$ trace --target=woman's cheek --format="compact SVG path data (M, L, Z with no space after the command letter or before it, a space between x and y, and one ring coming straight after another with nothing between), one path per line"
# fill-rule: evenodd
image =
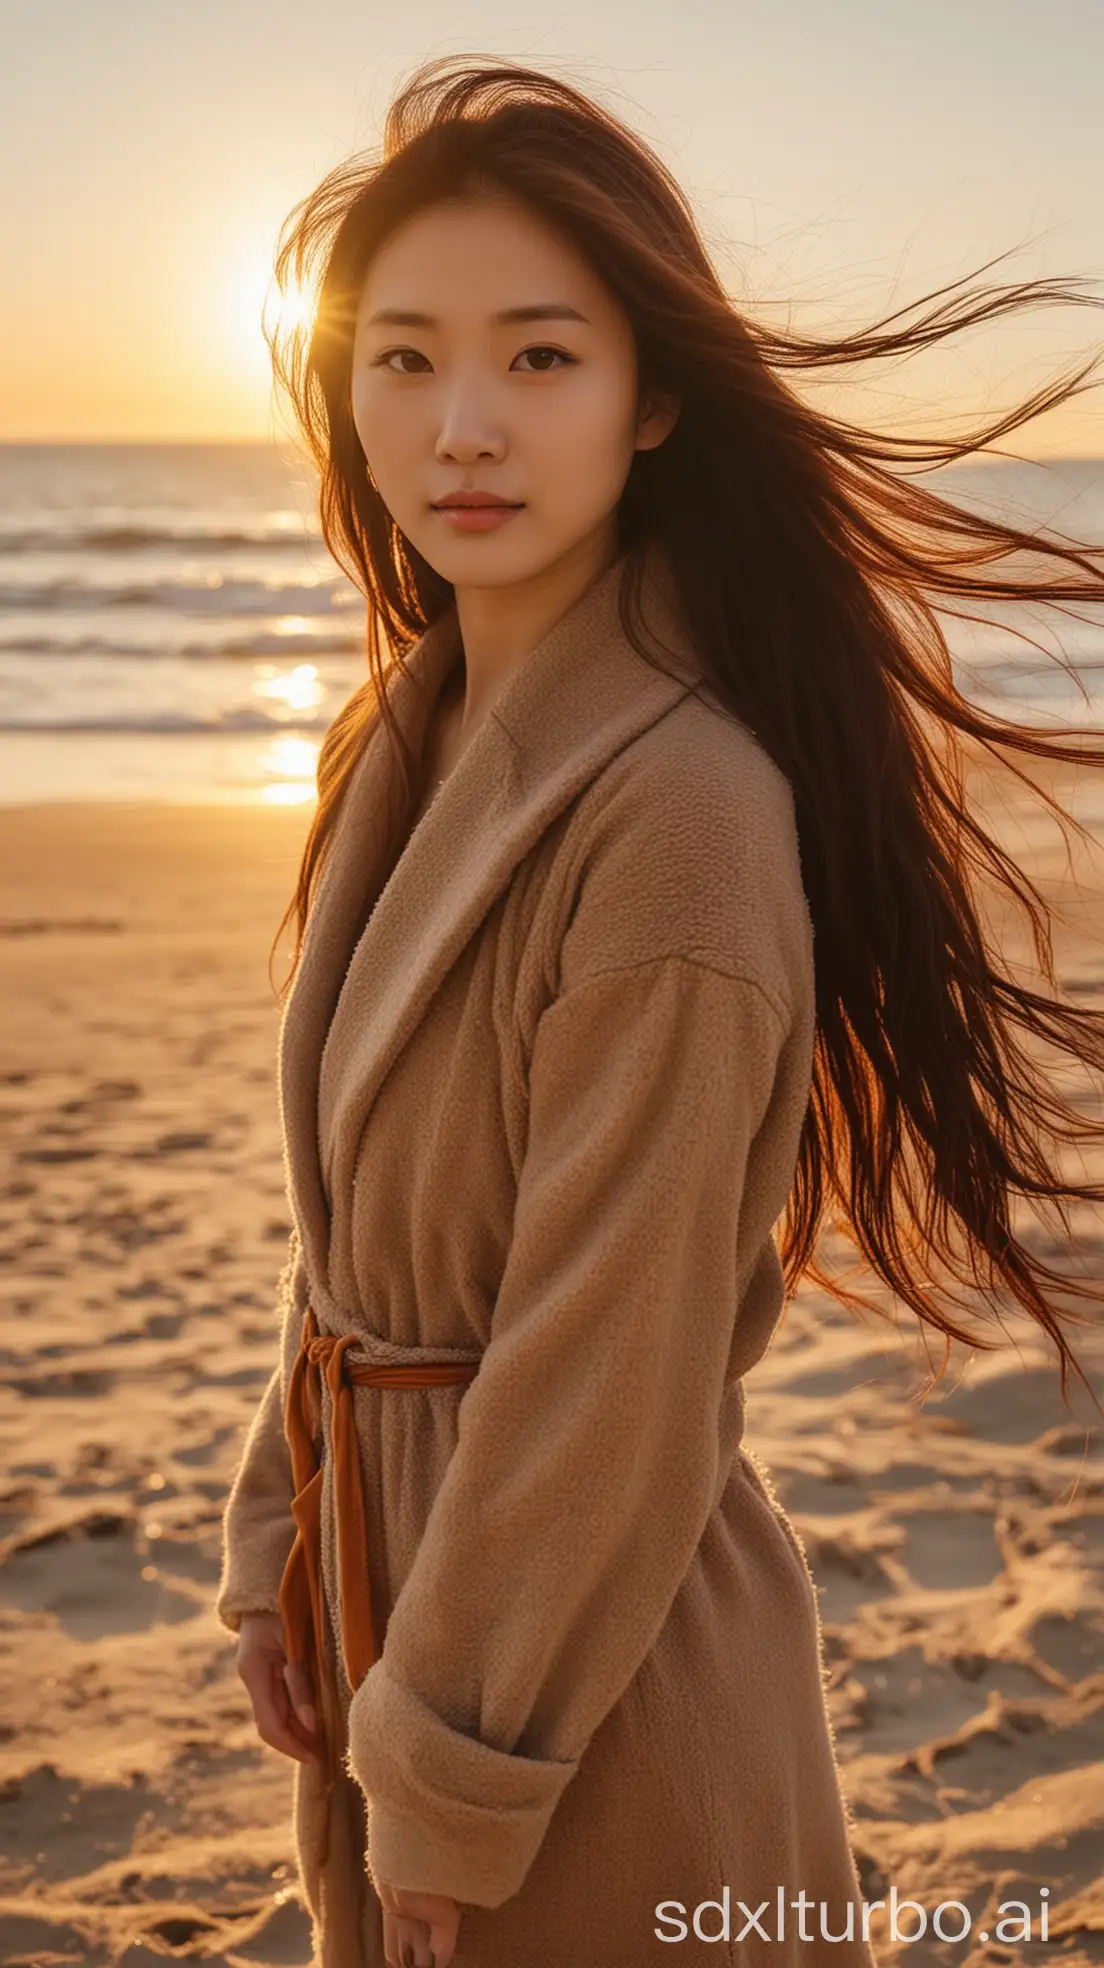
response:
M607 388L596 387L579 393L569 406L558 406L544 428L542 447L546 469L577 497L582 487L599 496L621 486L633 455L634 427L632 405Z

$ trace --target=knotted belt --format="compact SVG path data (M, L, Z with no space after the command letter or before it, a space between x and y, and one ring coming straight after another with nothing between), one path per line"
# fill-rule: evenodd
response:
M295 1492L290 1506L298 1529L280 1584L279 1599L288 1665L305 1665L312 1673L317 1708L320 1704L325 1646L325 1613L321 1559L321 1378L324 1373L332 1404L333 1503L340 1604L340 1631L345 1673L354 1692L378 1656L369 1580L364 1491L352 1393L353 1385L406 1389L470 1382L478 1371L478 1362L427 1361L393 1365L359 1365L348 1362L348 1352L359 1343L357 1335L321 1334L312 1305L307 1304L300 1345L290 1375L285 1411L285 1429L290 1449ZM326 1745L327 1768L332 1782L334 1744Z

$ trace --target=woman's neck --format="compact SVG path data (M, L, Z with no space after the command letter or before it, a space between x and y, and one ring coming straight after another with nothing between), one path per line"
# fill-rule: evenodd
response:
M515 671L579 596L608 569L620 550L615 529L605 527L528 580L503 587L456 586L455 603L463 650L463 699L458 715L457 738L462 745L479 727Z

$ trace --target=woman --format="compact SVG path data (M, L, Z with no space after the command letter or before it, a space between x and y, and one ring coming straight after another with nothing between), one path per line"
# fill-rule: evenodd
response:
M1009 1224L1014 1196L1101 1198L1058 1174L1053 1139L1085 1128L1013 1049L1017 1026L1104 1062L1100 1020L1014 983L985 945L965 871L971 860L1024 897L1016 873L961 805L955 732L1061 757L1054 738L988 719L957 694L929 595L1100 597L1090 551L1036 540L1048 576L992 571L1026 536L953 507L889 467L978 449L880 440L805 407L779 371L922 346L949 331L946 307L918 326L821 346L752 329L724 295L678 191L647 147L585 97L534 71L430 64L392 106L382 162L342 166L303 205L279 255L279 278L318 271L318 318L273 351L321 468L325 536L367 595L370 676L328 732L295 907L301 948L280 1034L280 1086L294 1236L282 1287L282 1353L252 1426L228 1507L220 1601L263 1739L296 1759L299 1859L322 1968L406 1962L479 1968L644 1968L668 1949L742 1963L873 1963L825 1707L816 1596L799 1541L743 1437L743 1385L801 1274L848 1298L811 1260L829 1193L880 1276L932 1327L982 1345L928 1288L930 1271L993 1285L1032 1314L1077 1365L1040 1285L1053 1278ZM965 321L1020 303L982 299Z

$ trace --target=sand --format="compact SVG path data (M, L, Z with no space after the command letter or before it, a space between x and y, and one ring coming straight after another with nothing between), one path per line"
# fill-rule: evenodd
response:
M0 1102L6 1147L0 1238L4 1290L0 1554L0 1958L7 1964L308 1963L308 1924L294 1887L290 1765L256 1739L230 1640L213 1618L221 1506L246 1424L274 1361L274 1288L287 1234L273 1068L278 1009L265 968L308 821L304 810L72 805L0 810L0 946L5 1014L0 1033ZM871 1924L880 1962L1104 1962L1104 1433L1089 1400L1074 1387L1075 1420L1062 1405L1053 1357L1022 1319L995 1355L956 1349L938 1390L922 1398L941 1351L910 1316L864 1319L803 1287L748 1386L748 1444L768 1463L820 1581L831 1711L866 1898L916 1899L929 1937L894 1944L879 1912ZM1083 856L1071 891L1060 838L980 772L974 783L1011 851L1069 916L1055 934L1062 986L1084 1003L1104 999L1102 858ZM1079 1210L1074 1248L1051 1229L1051 1262L1100 1282L1100 1327L1073 1337L1104 1399L1104 1206ZM997 1945L997 1902L1025 1901L1036 1937L1047 1898L1050 1943ZM974 1939L930 1939L935 1907L954 1899L970 1911ZM1067 1088L1099 1119L1101 1092L1085 1078ZM832 1959L831 1947L809 1945L810 1968ZM900 1933L913 1934L920 1916L902 1910ZM1104 1180L1104 1151L1086 1165Z

